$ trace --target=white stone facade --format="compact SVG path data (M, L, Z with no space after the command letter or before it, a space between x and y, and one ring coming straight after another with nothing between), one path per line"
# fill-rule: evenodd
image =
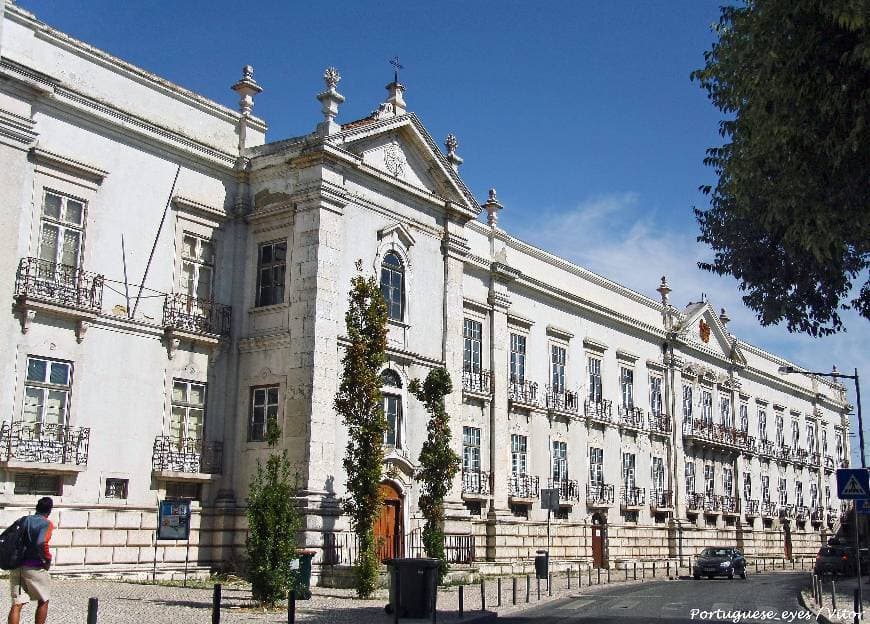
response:
M0 250L2 317L0 521L22 515L42 493L55 494L58 528L54 541L60 570L129 573L181 567L187 555L196 566L232 565L244 545L244 501L251 474L268 449L262 434L266 417L277 417L282 440L299 474L307 545L322 550L317 562L339 562L347 557L346 522L341 513L345 431L333 408L345 338L343 320L350 279L359 272L380 277L387 264L399 279L389 331L389 364L397 382L384 390L396 415L395 440L385 464L385 481L397 494L397 545L418 526L416 464L425 433L426 411L407 392L408 382L446 365L456 388L448 398L455 448L466 460L448 501L447 532L466 540L478 561L511 564L545 545L547 512L540 508L540 493L554 477L563 503L550 525L556 557L607 565L622 559L682 557L710 540L738 542L752 554L810 553L840 521L833 469L849 457L848 411L842 387L820 378L778 373L787 362L728 333L727 318L705 301L677 311L660 285L661 300L648 298L515 239L498 227L496 193L481 206L461 180L455 138L443 155L415 114L406 112L402 84L388 84L388 99L368 118L340 126L337 71L326 71L322 119L307 136L267 143L265 123L251 114L259 87L249 67L235 86L241 112L232 111L54 30L13 4L5 3L0 39L0 213L10 237ZM192 544L154 542L157 501L170 495L195 498ZM765 413L768 445L758 431ZM686 465L694 466L694 484L687 482Z

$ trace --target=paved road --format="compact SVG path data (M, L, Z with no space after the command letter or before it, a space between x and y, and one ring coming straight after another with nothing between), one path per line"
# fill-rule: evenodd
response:
M811 622L815 619L800 606L797 600L798 590L808 584L808 576L804 574L760 574L750 576L747 581L721 579L696 581L690 580L652 582L584 591L571 597L525 611L521 614L500 617L497 621L506 624L567 624L577 622L588 624L620 623L635 624L687 624L691 622L731 622L735 624L766 622L787 622L790 615L794 622ZM736 613L726 613L739 610L744 613L735 619ZM708 612L722 610L715 615ZM794 613L801 613L802 617L795 617Z

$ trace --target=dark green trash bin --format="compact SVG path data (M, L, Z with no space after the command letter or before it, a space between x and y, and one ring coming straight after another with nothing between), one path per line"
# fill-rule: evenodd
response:
M311 598L311 590L310 590L312 566L312 560L317 551L311 550L297 550L298 559L293 562L294 567L291 587L295 593L296 599L306 600Z
M390 602L386 610L391 614L397 607L399 617L408 618L430 618L435 608L439 560L430 558L397 558L384 561L390 567Z

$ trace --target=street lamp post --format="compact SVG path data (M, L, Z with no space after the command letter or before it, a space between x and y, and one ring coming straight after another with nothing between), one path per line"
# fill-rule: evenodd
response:
M842 374L834 367L831 373L803 371L791 366L784 366L779 368L779 372L783 374L798 373L834 378L836 380L841 377L854 380L856 388L856 398L860 452L862 469L866 469L865 451L861 407L859 377L857 368L854 369L854 375ZM857 566L858 592L858 610L860 615L856 616L856 620L863 616L862 576L858 516L857 510L859 501L853 501L853 507L855 534L855 554Z
M840 373L835 366L832 372L814 372L801 370L791 366L784 366L779 368L779 372L783 374L800 373L824 377L830 377L836 380L840 378L846 378L854 380L856 389L856 398L858 426L860 456L862 468L866 468L864 437L861 407L860 388L858 369L854 369L854 375Z

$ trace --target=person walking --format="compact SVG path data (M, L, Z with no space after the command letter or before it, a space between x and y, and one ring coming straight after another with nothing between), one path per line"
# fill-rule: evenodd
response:
M53 530L53 523L48 519L53 507L53 498L43 497L37 502L35 514L28 516L24 519L24 528L27 541L27 549L21 567L10 571L10 584L12 603L8 617L8 624L19 624L22 606L32 600L37 600L35 624L45 624L47 616L50 593L50 576L48 571L52 560L49 544Z

